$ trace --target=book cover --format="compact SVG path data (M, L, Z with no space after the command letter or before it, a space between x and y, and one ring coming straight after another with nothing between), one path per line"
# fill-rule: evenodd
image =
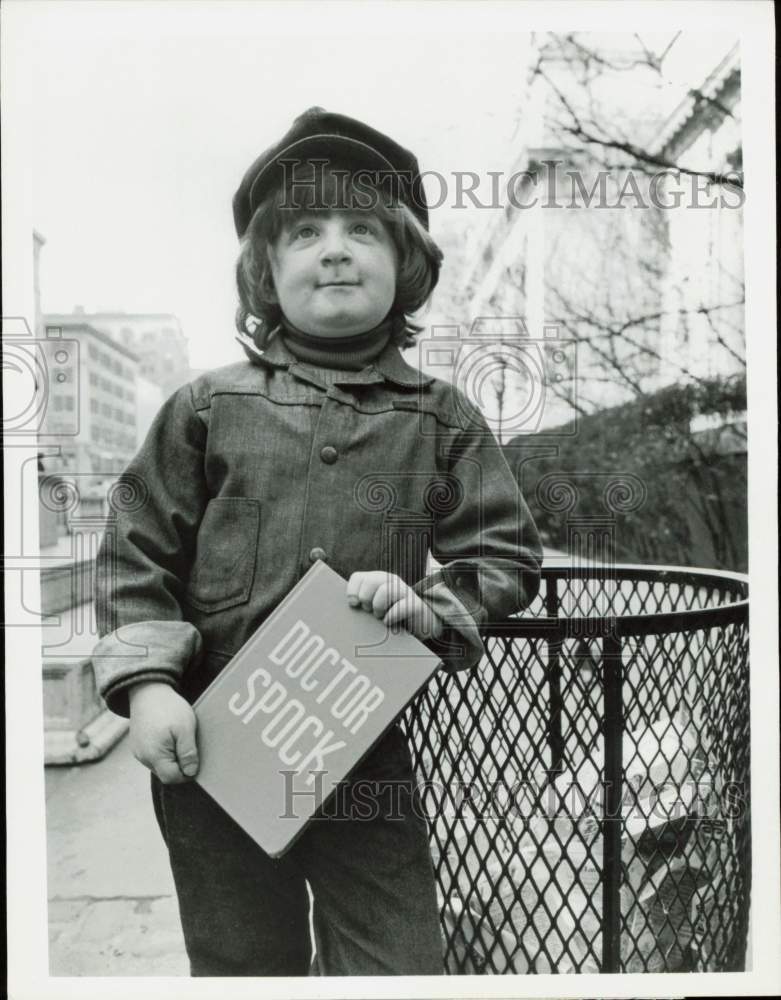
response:
M316 810L376 742L435 671L440 659L405 629L394 633L370 613L347 605L345 580L323 562L318 560L195 702L200 760L197 781L271 857L279 856L291 845Z

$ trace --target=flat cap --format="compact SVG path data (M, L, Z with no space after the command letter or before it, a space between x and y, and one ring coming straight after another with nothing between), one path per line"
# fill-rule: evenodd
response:
M259 155L246 172L233 199L233 216L238 237L243 237L255 211L267 195L277 188L285 176L281 161L304 161L310 159L332 159L338 166L379 172L380 177L392 180L394 193L408 206L424 227L428 229L428 209L416 157L393 140L362 122L343 115L328 112L320 107L311 107L297 117L288 131L279 141Z

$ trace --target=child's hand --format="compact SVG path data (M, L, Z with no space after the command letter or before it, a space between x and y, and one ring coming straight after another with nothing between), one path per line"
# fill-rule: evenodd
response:
M444 628L444 622L422 598L397 575L379 571L353 573L348 582L346 591L349 604L354 607L361 606L383 620L388 627L403 623L407 630L421 640L440 638Z
M166 682L143 682L131 688L129 693L131 744L135 758L147 767L165 784L181 783L194 777L197 773L199 765L196 737L196 718L191 706Z

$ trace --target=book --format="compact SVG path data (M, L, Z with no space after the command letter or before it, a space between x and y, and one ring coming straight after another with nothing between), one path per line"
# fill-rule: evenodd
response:
M290 847L314 814L390 726L437 669L440 659L405 629L392 630L372 614L346 602L346 581L323 561L317 561L194 703L197 720L200 767L196 781L271 857L278 857Z

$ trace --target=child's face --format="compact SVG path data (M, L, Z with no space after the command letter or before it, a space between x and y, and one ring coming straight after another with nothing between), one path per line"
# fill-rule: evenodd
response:
M364 332L379 324L389 312L395 297L397 264L396 251L391 235L380 220L368 212L335 211L331 213L299 217L291 226L285 228L270 250L271 269L280 308L289 321L304 332L325 337L347 336Z

